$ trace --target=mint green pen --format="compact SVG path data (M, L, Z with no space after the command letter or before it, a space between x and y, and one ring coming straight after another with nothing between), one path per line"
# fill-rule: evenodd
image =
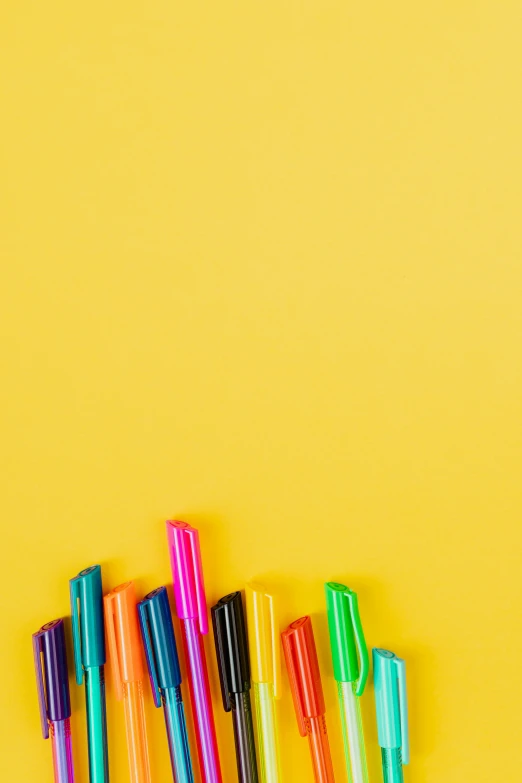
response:
M407 703L405 661L399 658L392 652L383 649L373 648L374 683L378 734L378 740L381 750L384 783L403 783L403 765L409 763L408 710Z
M345 752L345 757L349 783L368 783L368 774L360 704L359 698L364 691L369 671L369 657L358 609L357 595L345 585L329 581L325 586L328 619L334 674L337 685Z
M89 767L90 783L109 783L106 710L104 667L106 659L103 612L101 569L98 564L80 571L77 577L70 580L70 588L73 640L76 680L79 686L85 681Z

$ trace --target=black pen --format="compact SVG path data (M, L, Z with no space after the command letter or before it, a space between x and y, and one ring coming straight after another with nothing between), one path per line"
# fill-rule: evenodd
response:
M250 670L247 635L241 593L235 592L222 598L211 610L224 708L226 712L232 712L238 773L239 783L258 783L258 776L251 706L250 695Z

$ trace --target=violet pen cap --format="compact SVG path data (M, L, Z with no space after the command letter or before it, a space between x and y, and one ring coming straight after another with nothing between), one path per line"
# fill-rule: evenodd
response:
M45 624L40 630L33 635L33 647L40 713L43 737L47 739L49 735L48 721L61 721L70 717L71 712L64 626L62 618Z

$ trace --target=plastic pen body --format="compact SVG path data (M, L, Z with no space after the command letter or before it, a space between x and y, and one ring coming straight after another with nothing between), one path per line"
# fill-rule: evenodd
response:
M193 619L180 620L189 684L189 690L192 707L198 753L202 776L205 783L218 783L222 781L212 707L210 687L202 636L199 631L197 620Z
M300 734L304 737L308 737L315 779L316 783L333 783L334 775L325 719L325 705L311 621L310 617L303 617L291 624L282 634L283 647Z
M208 620L198 531L186 523L178 521L167 521L167 531L172 570L176 611L180 624L189 683L189 690L193 716L202 783L222 783L222 779L212 705L206 658L202 639L208 632Z
M275 599L262 584L252 582L246 585L246 605L251 674L257 731L259 774L261 783L281 783L282 779L280 765L276 701L280 696L281 667L280 662L280 635L276 614Z
M357 595L345 585L334 582L325 583L328 620L334 675L337 685L345 752L345 757L349 783L368 783L368 775L360 703L359 698L364 691L369 671L369 658L359 613Z
M409 763L408 709L407 704L405 662L390 651L374 648L373 653L374 675L374 687L376 706L378 741L381 748L381 755L384 783L403 783L403 764Z
M117 698L123 700L130 775L131 783L151 783L146 731L143 695L143 669L134 584L129 582L117 587L104 597L105 617L109 654Z
M278 783L282 780L280 769L277 724L274 689L272 684L263 682L257 683L253 683L255 711L258 735L259 771L261 783Z
M360 701L355 692L355 684L350 682L338 682L337 685L345 752L349 783L368 783L368 777L365 746L364 742Z
M171 761L175 783L193 783L194 779L191 761L186 724L183 702L181 696L181 688L166 688L162 693L163 707Z
M87 720L88 748L90 779L90 783L108 783L109 779L107 735L106 700L104 666L87 668L84 672Z
M70 719L71 711L64 627L63 620L59 619L46 624L32 637L35 669L43 739L51 738L53 764L55 783L74 783L74 776Z
M70 723L70 719L69 718L59 721L49 721L49 731L51 739L55 783L73 783L74 779L74 775L72 753L72 743Z
M94 565L83 570L70 581L71 612L76 680L78 685L85 684L89 767L89 783L109 783L105 680L104 666L106 661L101 570L100 565Z
M222 598L211 610L217 654L223 705L226 712L232 712L238 777L240 783L258 783L258 775L250 694L250 670L248 644L241 593L236 591Z
M181 688L181 676L170 606L166 588L162 586L150 592L138 605L138 610L141 632L146 654L147 663L154 701L156 707L163 706L174 783L193 783L193 775Z

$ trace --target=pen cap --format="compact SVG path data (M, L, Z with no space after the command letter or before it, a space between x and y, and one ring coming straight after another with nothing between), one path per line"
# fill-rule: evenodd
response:
M116 691L117 698L121 700L123 693L123 683L134 682L143 679L143 668L136 602L135 587L133 582L127 582L116 587L104 597L105 621L110 660Z
M242 693L250 689L250 671L247 638L241 594L240 592L234 592L222 598L211 610L217 654L224 709L229 712L231 708L230 693Z
M161 706L161 698L160 689L165 689L181 686L181 675L172 619L166 587L162 586L150 592L138 605L138 611L141 631L145 649L148 668L155 703L157 707Z
M272 683L275 698L280 698L281 692L281 678L280 637L274 596L268 593L264 587L257 583L252 582L246 585L246 605L250 658L251 673L252 681L258 683Z
M181 619L191 619L198 618L201 634L208 634L208 619L198 530L184 522L171 520L166 522L174 585L174 592L177 616Z
M95 565L81 571L76 577L70 580L70 591L72 622L75 667L77 684L82 684L84 668L97 667L104 665L106 661L103 615L103 604L101 570L100 565Z
M59 721L70 718L71 712L64 626L63 619L58 619L46 624L37 632L33 636L33 649L42 731L44 738L49 737L48 721Z
M360 696L364 691L369 671L369 657L358 609L357 595L345 585L329 581L325 586L329 630L334 672L334 677L337 682L357 682L356 689L356 694Z
M311 619L308 615L293 622L282 634L283 649L289 676L291 689L301 735L305 737L307 733L305 719L322 716L325 712L325 705Z
M401 748L402 764L407 764L409 759L408 715L405 674L405 662L388 650L373 648L374 684L379 745L383 748Z

